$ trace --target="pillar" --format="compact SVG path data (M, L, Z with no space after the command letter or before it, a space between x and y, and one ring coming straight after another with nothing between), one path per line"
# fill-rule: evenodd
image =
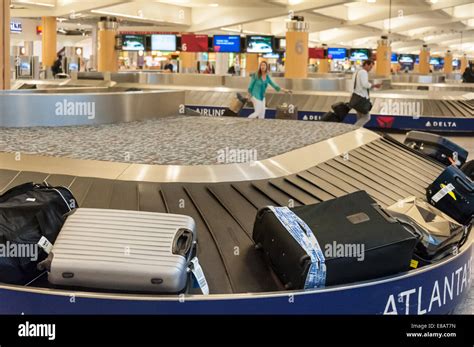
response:
M215 70L216 74L220 75L227 74L229 67L229 53L216 53L216 63Z
M308 74L308 57L309 59L308 48L309 37L308 30L309 24L301 21L291 21L287 23L286 44L285 78L307 78Z
M382 36L378 43L377 51L376 56L376 76L387 77L391 75L391 51L390 42L386 36Z
M460 59L460 72L463 73L464 73L465 70L468 66L468 60L466 54L464 54Z
M0 90L10 89L10 80L11 76L10 65L10 2L5 0L1 0L0 3Z
M246 74L249 75L258 71L258 65L259 61L258 58L258 54L252 53L247 53L246 56Z
M326 59L318 59L319 64L318 65L318 73L329 73L330 71L330 66L329 59L325 58Z
M99 72L116 72L118 69L118 62L117 53L115 49L116 41L116 36L118 27L118 23L115 17L101 17L101 20L98 24L99 31L98 32L98 47L97 52L98 60L97 60Z
M42 25L43 29L42 36L42 60L43 68L51 68L56 60L57 58L57 24L56 17L42 17Z
M92 36L92 53L90 57L91 61L89 65L92 70L97 70L97 66L98 46L98 28L94 26L92 29L91 38Z
M430 63L429 65L430 57L430 50L427 45L423 45L420 51L419 60L419 65L418 69L420 74L424 74L425 75L430 73Z
M453 72L453 68L452 64L453 60L453 56L450 50L447 50L447 51L444 58L444 73L451 73Z
M181 52L180 55L180 72L183 73L196 73L197 67L197 62L196 53L190 52Z

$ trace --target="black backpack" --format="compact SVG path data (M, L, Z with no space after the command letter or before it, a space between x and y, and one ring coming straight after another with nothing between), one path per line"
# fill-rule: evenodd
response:
M72 193L66 187L52 187L46 184L25 183L9 190L0 196L0 282L19 284L26 284L42 273L37 268L37 263L46 258L47 253L39 244L40 240L43 246L54 243L61 229L67 214L78 207L77 202Z

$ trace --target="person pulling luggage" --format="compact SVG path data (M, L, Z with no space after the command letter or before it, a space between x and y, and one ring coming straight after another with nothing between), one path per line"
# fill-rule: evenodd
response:
M264 119L266 110L265 103L265 95L268 85L270 85L277 91L283 91L287 93L291 92L288 89L282 88L272 80L270 76L267 74L268 70L268 65L266 61L262 61L259 66L258 72L252 76L250 84L248 88L248 92L247 97L252 100L255 111L247 118L259 118Z
M350 102L349 103L351 108L355 109L357 113L357 120L355 124L356 126L363 127L366 123L370 121L370 111L372 107L370 100L369 90L372 88L379 88L382 84L371 84L368 79L368 74L374 66L374 62L369 59L363 62L361 69L357 70L354 77L353 90Z

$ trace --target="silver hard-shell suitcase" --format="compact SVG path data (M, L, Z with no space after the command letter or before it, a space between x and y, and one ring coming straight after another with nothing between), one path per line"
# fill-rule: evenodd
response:
M196 237L194 220L189 216L174 214L132 211L103 209L79 208L67 218L52 249L52 260L48 279L51 283L59 285L138 291L167 292L182 292L186 287L190 276L188 269L191 258L195 250Z

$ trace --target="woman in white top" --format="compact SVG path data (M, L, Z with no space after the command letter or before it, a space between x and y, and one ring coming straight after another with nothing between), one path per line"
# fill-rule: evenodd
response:
M369 93L370 88L379 88L382 84L370 84L368 77L368 72L370 72L374 65L374 62L371 60L365 60L362 65L362 69L357 70L354 77L354 88L353 93L358 95L363 98L370 100ZM371 120L370 113L366 113L364 114L356 110L357 112L357 120L355 125L361 127Z

